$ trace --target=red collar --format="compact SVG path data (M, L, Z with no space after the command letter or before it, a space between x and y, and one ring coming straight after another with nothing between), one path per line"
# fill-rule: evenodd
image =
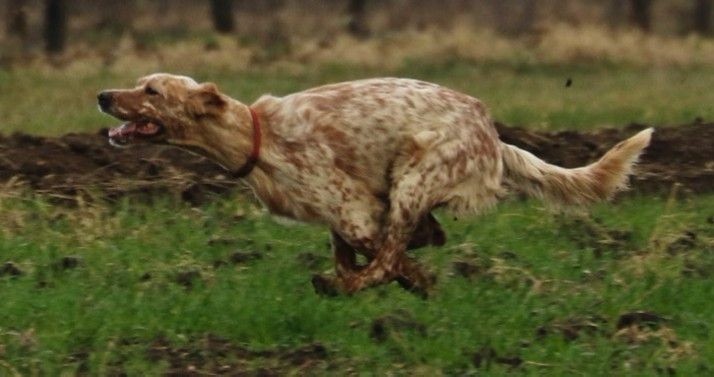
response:
M250 174L253 169L259 160L261 141L262 134L261 133L260 121L257 113L252 108L248 107L251 114L253 130L253 147L251 153L246 161L242 167L236 171L231 174L236 178L242 178Z

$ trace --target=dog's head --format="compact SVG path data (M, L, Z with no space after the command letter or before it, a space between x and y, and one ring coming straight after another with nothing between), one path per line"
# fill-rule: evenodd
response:
M205 128L219 126L226 123L219 119L226 114L229 98L220 93L215 85L211 83L200 84L189 77L159 73L140 78L136 87L129 89L107 90L98 94L98 102L100 110L126 122L124 124L109 131L110 142L115 145L123 145L133 142L145 142L164 143L187 147L200 147L201 135L205 133Z

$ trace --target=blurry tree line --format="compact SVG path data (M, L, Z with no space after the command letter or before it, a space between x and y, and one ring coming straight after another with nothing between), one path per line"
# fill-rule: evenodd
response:
M487 10L495 18L493 27L499 32L516 36L532 32L547 12L559 12L560 8L580 3L592 12L599 12L601 21L611 26L624 26L637 28L645 32L652 32L656 21L653 9L659 4L670 3L677 7L677 14L672 15L680 20L679 32L706 35L711 34L712 0L321 0L331 4L326 7L320 5L321 1L273 0L217 0L199 1L177 0L122 0L0 0L0 4L4 2L5 36L23 41L28 39L34 25L41 24L43 45L46 52L52 54L62 53L69 41L68 25L76 18L86 19L88 14L96 15L95 26L120 32L131 27L136 15L146 11L149 6L168 12L180 8L193 12L193 17L209 20L214 30L220 33L234 33L241 26L236 18L243 12L260 12L264 15L276 12L285 7L315 7L324 12L324 17L344 17L344 31L360 38L368 38L373 32L370 22L372 15L396 7L411 13L423 12L413 26L419 27L429 22L429 10L459 12ZM33 23L29 22L32 15L39 20Z

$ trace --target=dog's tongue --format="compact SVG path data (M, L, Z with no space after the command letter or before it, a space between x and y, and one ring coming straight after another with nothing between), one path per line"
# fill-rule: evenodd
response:
M144 135L149 136L159 132L160 128L157 124L150 122L127 122L118 127L113 128L108 131L108 137L115 141L124 142L128 141L138 134L139 135Z
M113 139L125 140L127 139L136 132L137 128L137 124L133 122L125 123L118 127L112 128L108 131L108 138Z

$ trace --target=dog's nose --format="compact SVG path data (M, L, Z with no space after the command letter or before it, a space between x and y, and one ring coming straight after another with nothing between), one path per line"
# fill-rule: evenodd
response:
M99 93L97 97L99 106L102 110L106 110L111 105L112 99L112 95L110 92L104 91Z

